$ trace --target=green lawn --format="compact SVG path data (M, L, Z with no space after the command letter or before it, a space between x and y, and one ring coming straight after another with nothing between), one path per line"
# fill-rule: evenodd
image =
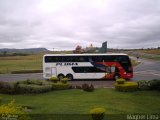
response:
M64 54L72 53L72 51L53 51L55 52L41 53L32 55L24 56L10 56L0 57L0 74L3 73L1 74L6 73L11 73L13 71L28 70L42 70L43 56L45 54L57 54L66 53Z
M37 54L37 55L21 56L16 56L4 57L0 57L0 73L11 73L12 71L23 70L41 70L42 68L42 62L43 54Z
M106 113L115 115L128 114L138 113L143 114L150 114L159 113L160 111L160 92L154 91L148 91L126 92L118 92L113 89L97 89L93 92L85 92L81 90L75 89L69 89L71 90L67 90L55 91L41 94L19 95L8 95L0 94L0 96L2 99L2 103L7 103L12 100L15 99L16 103L23 106L27 106L33 109L29 112L32 114L39 114L43 115L48 114L57 114L55 115L64 114L62 115L69 114L73 114L71 115L78 114L88 114L90 110L91 109L97 107L102 107L106 109Z

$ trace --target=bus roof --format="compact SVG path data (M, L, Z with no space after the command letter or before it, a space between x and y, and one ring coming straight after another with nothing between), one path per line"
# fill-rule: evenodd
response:
M107 54L104 53L102 54L46 54L43 56L91 56L104 55L122 55L129 56L127 54L121 53L105 53Z

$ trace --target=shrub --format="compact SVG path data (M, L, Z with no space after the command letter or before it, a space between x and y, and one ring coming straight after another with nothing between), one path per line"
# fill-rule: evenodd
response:
M39 86L46 84L43 82L45 81L35 80L33 84L37 85L41 85Z
M14 87L12 83L11 83L0 81L0 93L10 94L14 93Z
M30 84L43 85L44 83L44 81L40 80L32 80L28 79L24 81L19 81L19 83L25 84L29 85Z
M2 100L1 96L0 99L0 105L2 101Z
M78 89L82 89L82 86L76 85L75 88Z
M102 120L103 119L105 115L105 111L107 111L103 108L95 108L91 110L90 109L90 113L91 115L93 120Z
M152 80L148 80L150 81L144 80L138 81L138 86L140 90L160 90L160 80L156 79Z
M138 88L141 90L149 90L150 88L150 81L145 80L141 80L137 82L138 84Z
M57 83L59 80L59 78L55 77L51 77L50 80L55 83Z
M68 81L69 80L71 79L64 77L66 78L62 78L61 81L62 83L66 84Z
M5 83L5 85L3 85L3 86L0 90L1 93L12 94L17 94L32 93L40 93L50 91L52 90L52 85L48 83L48 85L45 81L37 80L28 80L24 81L20 81L11 83Z
M35 93L41 93L50 91L55 89L56 90L61 90L68 89L72 87L70 84L66 83L65 84L61 82L57 83L54 83L41 80L31 80L27 79L29 80L15 82L11 83L4 82L0 82L0 93L13 94L20 94Z
M127 92L132 91L136 91L138 88L138 83L136 82L124 82L126 83L122 84L115 83L115 89L119 91Z
M14 119L19 120L31 120L31 119L27 113L28 112L25 112L21 106L17 106L14 101L11 101L9 104L5 105L1 105L0 108L0 118L3 120L11 120L13 119L16 120Z
M84 91L91 92L94 90L94 87L91 83L91 85L84 83L86 84L82 84L82 88Z
M53 83L52 85L52 89L55 90L63 90L71 88L71 85L67 83L66 84L62 83Z
M120 78L115 81L119 84L124 84L126 80L122 78Z
M19 93L41 93L45 92L50 91L52 90L52 86L50 85L43 85L29 84L31 85L24 84L20 84L18 85L18 89L17 94L19 90Z
M149 85L150 90L159 90L160 92L160 80L155 79L150 81L150 87Z
M0 89L4 88L5 85L9 83L1 81L0 82Z

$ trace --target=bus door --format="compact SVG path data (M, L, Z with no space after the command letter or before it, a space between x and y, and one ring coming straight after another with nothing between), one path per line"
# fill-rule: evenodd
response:
M57 75L57 71L56 67L52 67L51 72L52 77L58 76Z

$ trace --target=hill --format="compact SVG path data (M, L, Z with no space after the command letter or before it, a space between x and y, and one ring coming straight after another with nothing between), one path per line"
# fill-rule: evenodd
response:
M16 49L2 48L4 49L0 49L0 53L2 54L11 53L32 53L32 54L44 52L49 52L49 50L45 48L34 48L20 49Z

